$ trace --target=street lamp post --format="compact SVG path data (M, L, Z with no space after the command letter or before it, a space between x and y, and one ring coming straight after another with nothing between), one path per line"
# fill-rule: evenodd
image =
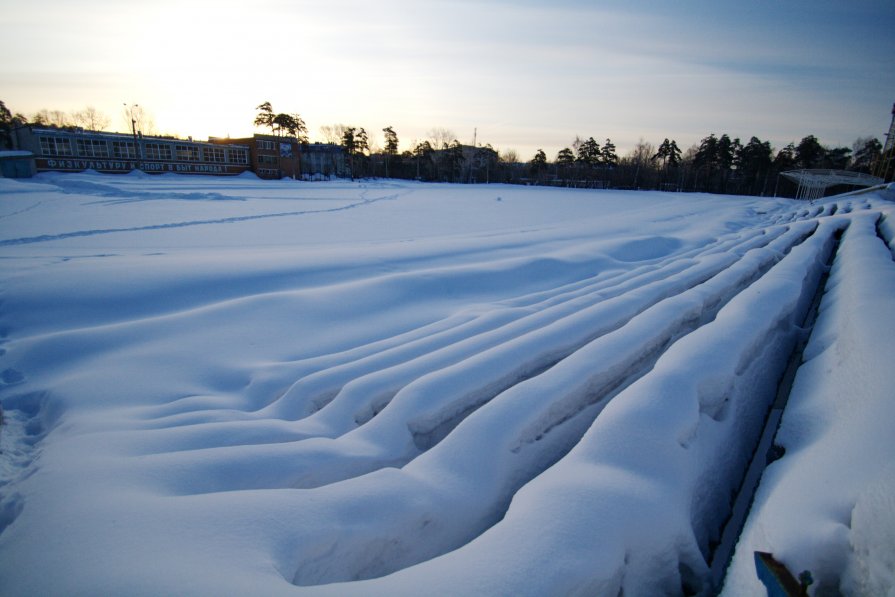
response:
M125 109L131 120L134 143L137 168L141 170L142 164L142 148L138 140L136 128L135 109L140 106L137 104L132 104L130 108L128 108L128 104L124 102Z

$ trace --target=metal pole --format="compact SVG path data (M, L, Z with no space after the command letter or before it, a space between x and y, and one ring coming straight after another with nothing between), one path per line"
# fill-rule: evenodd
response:
M134 142L135 160L138 169L142 169L142 149L138 141L136 128L135 109L140 106L137 104L132 104L130 108L127 108L128 104L124 103L124 105L128 111L129 116L132 124L132 130Z

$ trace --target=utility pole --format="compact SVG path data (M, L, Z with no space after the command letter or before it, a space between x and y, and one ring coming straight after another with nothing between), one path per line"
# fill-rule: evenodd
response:
M130 108L128 108L128 104L124 102L125 109L131 120L134 143L135 154L137 167L138 169L142 169L142 148L138 140L136 126L135 109L140 106L137 104L132 104Z
M890 170L895 159L895 104L893 104L892 113L892 119L888 133L886 135L886 140L875 169L874 175L888 181Z

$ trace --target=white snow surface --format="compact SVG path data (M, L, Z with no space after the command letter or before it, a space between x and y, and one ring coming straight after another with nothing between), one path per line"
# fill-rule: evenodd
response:
M816 581L809 594L895 595L895 369L895 197L888 187L806 203L772 198L377 181L312 183L172 175L102 175L89 172L0 181L0 518L0 593L11 595L531 595L710 594L710 560L793 349L808 337L776 441L786 452L766 468L723 588L723 595L765 595L751 559L754 550L770 551L796 574L810 569ZM823 293L814 329L803 328L817 289Z

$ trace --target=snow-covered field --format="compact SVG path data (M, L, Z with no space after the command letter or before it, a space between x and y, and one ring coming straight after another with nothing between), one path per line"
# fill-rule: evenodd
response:
M0 181L0 398L6 419L0 434L0 589L3 595L567 595L648 595L711 592L711 558L793 350L802 358L775 443L786 453L766 468L725 582L724 595L764 595L751 559L754 550L770 551L795 573L811 570L817 595L835 589L853 595L895 595L895 260L895 190L882 190L806 203L782 199L517 187L430 185L401 182L262 182L250 176L217 178L82 173ZM823 293L813 332L806 327L818 287Z

